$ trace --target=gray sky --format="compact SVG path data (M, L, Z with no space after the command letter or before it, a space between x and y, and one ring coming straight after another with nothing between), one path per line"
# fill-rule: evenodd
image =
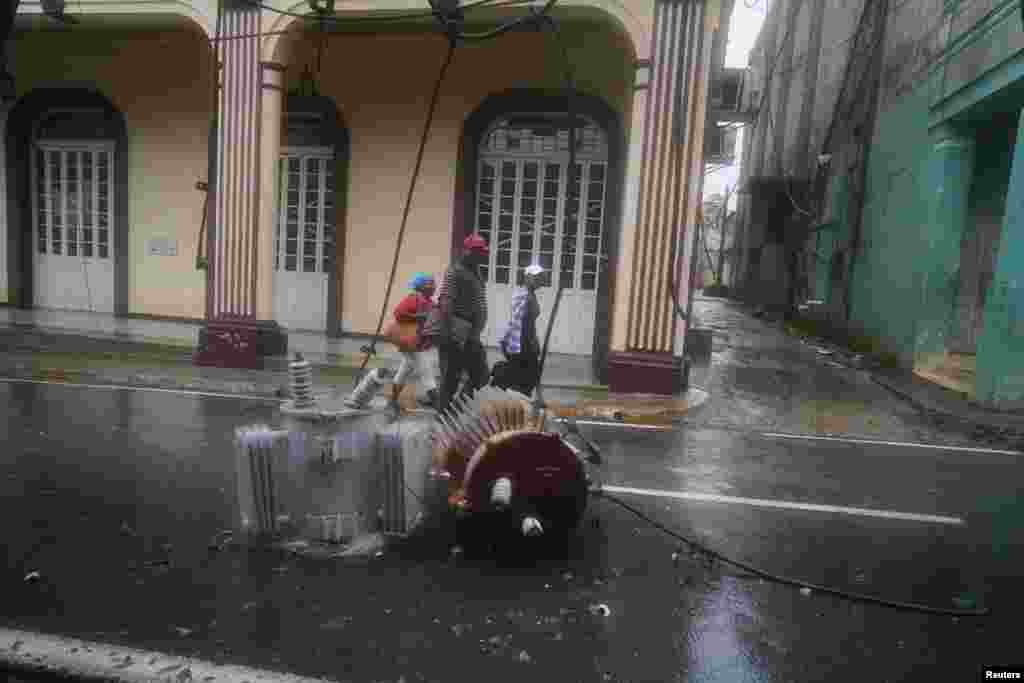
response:
M763 22L770 0L735 0L725 60L725 67L742 68L746 67L749 54ZM744 131L740 130L737 140L737 163L731 166L705 176L704 181L704 197L723 192L726 186L735 187L739 176L739 164L743 161L739 158L742 148ZM734 201L730 203L735 207Z

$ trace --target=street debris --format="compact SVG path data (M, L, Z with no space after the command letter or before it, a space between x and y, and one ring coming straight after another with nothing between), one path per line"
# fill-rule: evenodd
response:
M970 595L963 595L954 597L953 602L957 608L968 610L976 608L976 602Z
M812 592L810 588L804 587L805 588L801 588L800 593L805 596L809 596Z
M186 628L180 627L174 627L174 629L180 637L187 637L193 633L193 629Z
M232 530L223 530L212 538L208 545L208 549L215 552L223 550L230 546L234 539Z
M463 554L463 548L457 545L452 547L451 552L452 556L458 556Z
M25 575L24 580L27 583L33 583L38 581L41 579L41 575L39 571L32 571Z
M533 660L527 651L524 650L519 653L519 662L524 663L529 663Z
M590 613L595 616L607 617L611 615L611 610L605 603L598 604L592 605L589 608Z
M135 531L129 526L127 522L122 522L120 529L120 533L127 536L135 536Z
M571 581L574 577L573 573L568 571L563 573L562 577L564 581Z

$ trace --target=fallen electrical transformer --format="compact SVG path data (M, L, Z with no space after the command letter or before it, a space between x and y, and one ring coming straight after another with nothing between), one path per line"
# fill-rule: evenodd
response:
M447 482L447 503L461 523L486 536L511 531L526 537L563 534L575 528L586 509L591 482L587 465L600 462L596 447L580 437L592 454L587 458L561 434L544 429L547 419L543 410L534 410L526 396L485 386L472 399L458 398L453 409L441 417L435 436L433 477Z
M311 398L300 405L290 401L281 406L282 429L254 425L236 430L239 517L238 532L278 543L316 545L320 551L344 554L351 548L379 548L385 537L405 537L427 518L453 513L459 530L478 530L491 539L504 532L523 538L555 536L576 527L586 507L591 482L587 466L598 461L597 450L577 433L585 448L576 448L567 436L545 428L556 424L521 394L484 386L472 399L460 398L444 416L428 410L405 413L396 419L385 407L352 408L328 397Z

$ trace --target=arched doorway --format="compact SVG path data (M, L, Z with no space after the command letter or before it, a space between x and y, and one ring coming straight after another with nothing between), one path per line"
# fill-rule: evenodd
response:
M341 300L340 284L342 280L340 270L343 252L345 190L347 183L348 143L347 132L332 101L327 98L290 95L286 101L279 171L278 201L274 248L274 315L278 323L290 329L340 334L338 304Z
M128 237L126 128L123 117L101 94L86 91L58 90L31 92L14 107L7 122L8 180L9 252L10 287L18 306L126 314L128 297L127 246Z
M620 219L623 144L618 116L596 96L576 95L576 183L568 189L568 129L564 96L539 94L528 91L512 91L491 97L467 120L463 144L463 224L456 237L476 230L490 242L492 252L486 270L489 304L487 343L494 344L509 315L512 292L521 282L523 267L536 260L551 272L547 284L539 293L542 307L541 330L546 328L559 278L564 286L563 298L552 333L550 352L593 356L598 376L603 375L610 338L608 328Z

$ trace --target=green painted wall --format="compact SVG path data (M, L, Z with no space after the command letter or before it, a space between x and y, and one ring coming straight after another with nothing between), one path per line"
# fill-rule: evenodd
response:
M922 86L897 100L878 113L868 164L865 204L861 229L861 248L853 264L851 288L851 320L866 333L876 337L909 362L914 343L916 313L920 304L919 282L922 266L921 251L924 225L928 215L927 188L928 155L931 145L928 130L929 102L927 86Z
M977 398L984 402L1024 404L1024 241L1021 237L1024 220L1024 124L1018 128L1018 138L1014 149L1006 212L1004 219L994 278L986 299L984 313L984 327L978 346Z

